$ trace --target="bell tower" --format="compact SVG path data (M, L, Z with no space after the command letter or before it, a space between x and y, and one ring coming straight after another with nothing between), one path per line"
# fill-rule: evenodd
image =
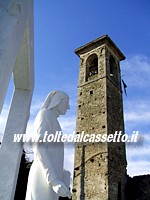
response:
M93 134L97 135L98 134L104 135L115 134L115 131L122 131L124 134L124 128L123 109L122 94L120 72L120 62L126 58L107 34L75 50L75 53L79 56L80 60L78 91L78 100L77 115L76 134L81 134L83 131L89 135ZM73 189L73 200L125 200L125 186L126 164L125 144L121 142L87 142L85 143L76 143L75 152L74 172Z

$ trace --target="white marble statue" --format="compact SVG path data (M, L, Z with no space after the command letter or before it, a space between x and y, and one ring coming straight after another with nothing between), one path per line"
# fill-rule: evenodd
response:
M29 173L27 191L26 196L26 200L58 200L59 196L71 198L71 194L69 190L64 183L62 179L63 175L64 151L64 144L61 142L40 142L33 145L34 156L34 160ZM64 115L69 107L69 98L67 94L61 91L52 91L47 97L35 120L34 127L34 134L41 134L40 139L43 139L45 131L48 131L48 134L56 134L56 131L61 131L61 128L57 119L59 115Z

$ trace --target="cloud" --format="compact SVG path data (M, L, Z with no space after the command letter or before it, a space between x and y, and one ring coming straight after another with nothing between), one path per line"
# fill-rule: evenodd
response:
M124 110L125 128L127 133L132 133L132 131L136 130L141 131L138 133L142 134L143 140L141 146L134 144L130 146L127 146L126 150L127 154L127 163L128 161L127 171L130 176L141 175L146 174L150 174L150 134L149 129L150 115L150 108L149 104L150 100L150 96L149 94L145 95L145 91L147 91L150 84L150 63L149 59L145 56L141 55L133 55L135 56L131 56L123 63L122 68L122 72L125 76L124 78L131 92L131 95L124 99ZM141 92L138 91L141 90Z
M76 116L67 116L69 117L64 117L59 119L61 126L63 132L67 134L72 134L73 131L75 131L76 121Z
M127 153L128 157L127 155L128 159L132 160L130 159L134 158L138 159L137 160L142 158L143 159L145 157L150 155L150 146L148 146L144 145L146 146L141 147L143 146L139 147L138 146L135 148L134 148L130 147L132 148L128 147L127 149Z
M35 96L37 97L34 97L31 104L30 113L30 119L33 118L35 118L36 115L40 109L43 103L43 101L41 97Z
M8 115L9 107L8 105L4 105L2 111L0 115L0 141L2 141L2 139L4 132L7 120Z
M134 72L145 72L143 73L147 72L150 73L150 62L148 57L144 55L140 54L136 55L128 56L128 57L124 62L123 66L127 71Z
M150 94L148 93L150 84L150 62L149 58L144 55L139 54L137 55L128 56L128 57L122 64L122 74L125 75L123 78L128 86L127 90L127 94L129 91L129 93L128 97L124 98L124 111L125 127L127 131L135 130L139 130L139 128L142 132L143 130L148 128L149 121L150 117L150 108L149 104L150 100Z
M150 174L150 162L148 161L135 161L129 160L128 163L128 174L133 177L134 176L148 174Z
M134 100L130 101L129 99L128 103L126 100L124 107L124 114L125 122L128 123L135 123L135 125L139 125L139 122L143 124L146 124L150 122L150 111L149 100L145 99L141 100L136 99L133 101Z
M129 56L122 64L122 74L125 75L124 78L128 86L129 85L131 87L135 87L140 88L147 87L145 86L150 85L150 62L148 58L145 56L140 54L138 55Z
M65 152L64 156L65 154L64 161L64 169L68 170L68 172L69 170L71 174L71 178L73 178L74 163L74 151L75 149L73 144L68 144L66 145L65 146L65 151L63 152Z
M149 158L150 152L150 136L149 134L145 134L144 137L144 144L142 146L138 146L134 145L130 147L131 146L127 146L126 150L127 154L127 171L130 176L133 176L146 174L150 174L150 156Z
M65 146L65 153L64 168L69 171L70 171L71 175L71 178L73 178L74 162L74 151L75 149L74 144L70 143L67 143ZM68 134L73 134L73 131L77 130L75 129L76 123L76 116L69 116L67 117L63 116L65 117L59 119L60 123L63 133Z

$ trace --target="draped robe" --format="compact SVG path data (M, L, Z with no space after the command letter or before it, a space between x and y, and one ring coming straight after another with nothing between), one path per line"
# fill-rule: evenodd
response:
M26 196L26 200L58 200L58 194L56 194L52 188L51 182L56 179L62 180L63 173L64 151L64 144L61 142L53 143L55 142L37 142L39 143L34 143L33 147L34 155L34 160L30 169L28 180L28 183ZM34 127L34 134L40 134L40 139L38 140L42 140L46 131L47 131L48 134L56 134L56 131L61 131L61 128L58 121L56 116L51 109L42 109L38 114L35 120Z

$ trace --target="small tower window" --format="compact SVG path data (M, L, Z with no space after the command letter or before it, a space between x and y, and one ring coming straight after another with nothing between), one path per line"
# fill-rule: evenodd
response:
M109 61L110 75L110 77L114 82L118 84L118 72L116 62L113 56L110 56Z
M93 90L91 90L90 93L91 96L93 94Z
M89 56L86 63L86 81L90 80L91 79L97 75L98 73L98 58L96 54L93 54Z

